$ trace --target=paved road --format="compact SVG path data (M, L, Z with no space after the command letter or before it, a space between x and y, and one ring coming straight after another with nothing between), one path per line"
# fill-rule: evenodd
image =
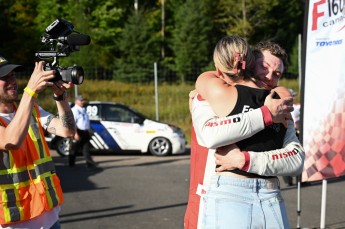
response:
M185 155L165 157L157 157L146 155L98 155L94 157L102 169L97 170L86 170L81 157L78 158L76 167L71 168L67 166L67 158L61 158L52 152L65 194L65 202L62 207L61 218L62 228L71 229L84 228L82 229L95 228L158 229L178 229L183 228L183 217L187 202L187 195L189 184L189 155ZM301 207L300 228L320 228L321 194L322 184L319 182L303 186L301 194ZM326 228L345 228L345 219L344 215L345 203L343 199L345 179L337 179L328 182L326 221ZM283 184L282 192L286 202L291 228L296 228L297 224L297 187L287 187Z

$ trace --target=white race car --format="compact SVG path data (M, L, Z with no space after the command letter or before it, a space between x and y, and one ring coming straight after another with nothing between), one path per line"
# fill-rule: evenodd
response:
M115 152L125 150L140 151L143 153L149 152L154 155L159 156L163 156L171 154L178 154L185 153L186 141L185 135L182 129L172 125L148 119L143 115L122 104L110 102L91 101L87 104L86 108L90 118L91 129L90 131L92 136L90 142L93 150L111 151ZM51 148L55 149L60 155L64 156L68 155L72 147L71 139L68 139L49 135L46 139Z

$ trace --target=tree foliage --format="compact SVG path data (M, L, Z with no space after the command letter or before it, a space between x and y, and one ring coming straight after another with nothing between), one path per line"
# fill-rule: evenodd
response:
M294 47L296 40L299 34L302 34L303 29L303 25L304 1L298 0L291 0L287 1L283 1L276 5L268 15L268 18L277 18L275 25L270 26L266 36L268 37L268 33L276 35L274 36L270 36L290 53Z
M135 14L133 1L119 0L8 0L0 2L0 6L3 10L0 20L0 54L18 63L32 66L34 59L34 54L41 46L40 36L44 33L45 28L57 18L62 18L73 23L76 31L90 35L91 39L91 44L65 58L60 58L61 65L71 65L92 66L110 70L114 70L113 76L126 79L125 74L143 79L153 72L144 70L144 68L152 69L153 62L158 61L160 66L164 66L176 72L180 80L194 80L197 73L190 74L191 69L199 73L212 64L212 52L217 41L226 34L237 34L246 38L253 45L261 40L269 39L280 43L291 54L298 34L302 33L304 1L296 0L285 1L273 0L198 0L157 0L139 1L139 11ZM163 6L165 15L163 26L162 14Z
M126 10L122 5L115 1L104 0L106 1L101 1L101 3L94 6L94 9L91 14L90 26L91 26L90 32L92 35L92 43L95 47L96 51L95 56L97 61L100 65L109 67L114 65L115 59L119 54L118 43L120 39L119 38L123 30L123 27L125 23L124 18Z
M36 11L35 9L36 1L24 0L17 0L15 1L12 0L8 1L0 1L0 7L4 10L0 17L0 28L1 32L0 39L0 46L1 54L13 61L15 60L20 63L27 64L31 64L34 57L34 53L32 51L32 40L39 36L35 27L34 18L35 20ZM20 47L20 50L17 49Z
M293 45L292 50L289 57L289 61L288 72L296 76L298 75L299 71L299 62L298 64L299 56L299 50L298 45L299 47L299 43L298 36L295 41L294 46Z
M132 13L124 27L123 32L118 44L121 55L116 61L116 71L115 78L133 82L146 82L150 77L153 78L153 63L158 61L160 57L158 41L147 19L146 14L143 10L140 10Z
M216 23L220 26L221 30L228 34L236 34L250 40L256 31L269 27L276 22L277 18L268 18L267 16L274 6L280 2L277 0L268 1L266 0L235 0L237 1L229 0L220 0L220 9L223 9L216 16Z
M212 49L209 38L213 35L211 33L213 25L209 9L207 0L201 0L196 4L194 0L188 0L178 8L175 17L175 26L171 47L175 55L175 69L181 77L182 82L186 79L186 75L190 69L199 68L200 70L202 66L207 66L211 58Z

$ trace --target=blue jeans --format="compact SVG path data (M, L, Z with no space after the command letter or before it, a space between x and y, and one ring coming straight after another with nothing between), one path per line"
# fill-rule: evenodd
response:
M204 229L228 229L232 228L237 229L288 229L289 225L284 202L280 192L279 182L278 178L263 179L253 178L237 178L226 176L214 176L211 180L208 190L203 199L204 203L203 219L202 224Z

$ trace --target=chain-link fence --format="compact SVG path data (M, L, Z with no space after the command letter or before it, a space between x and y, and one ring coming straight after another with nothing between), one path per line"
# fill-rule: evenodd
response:
M152 67L147 69L145 76L140 78L136 77L131 74L131 76L126 76L126 72L118 73L116 68L108 68L88 66L83 66L85 79L98 80L113 80L122 81L130 83L149 83L154 81L154 68L152 63ZM184 78L180 76L174 71L166 67L162 66L157 66L157 77L159 82L161 83L165 82L166 83L194 82L198 76L202 73L202 69L197 67L186 71ZM17 77L27 79L29 78L33 71L33 67L26 67L24 71L17 73Z
M152 67L145 70L145 74L140 74L140 77L133 74L133 70L129 71L131 73L127 75L126 72L118 72L116 68L108 68L89 66L83 66L85 79L96 80L114 80L126 82L131 83L150 83L154 81L154 68L152 63ZM158 65L157 70L157 77L159 83L173 83L190 82L194 82L197 78L203 71L203 69L199 67L195 67L192 69L186 70L184 76L179 76L175 71L163 66ZM17 74L17 76L23 78L28 79L31 74L33 70L33 67L26 67L24 71ZM283 78L290 79L296 79L298 75L288 72L283 74Z

